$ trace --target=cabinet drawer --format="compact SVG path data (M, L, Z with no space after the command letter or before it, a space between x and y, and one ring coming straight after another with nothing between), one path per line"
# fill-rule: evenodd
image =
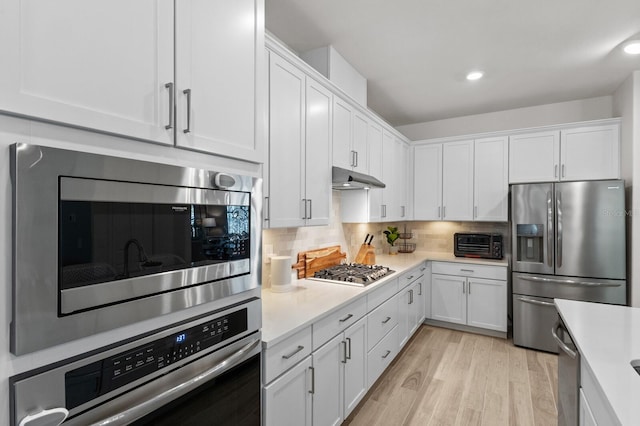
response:
M398 305L396 297L389 299L373 311L369 313L367 317L368 324L368 350L374 347L392 328L398 324Z
M333 337L354 323L366 314L366 297L362 297L357 300L333 313L319 320L312 325L312 334L313 350L317 349Z
M447 262L433 262L432 267L432 273L435 274L452 275L470 277L493 279L507 281L507 270L506 266L497 266Z
M367 294L367 312L370 312L392 297L397 293L398 289L398 280L397 278L390 281L379 286Z
M290 368L311 353L312 339L311 326L309 326L264 351L264 366L263 375L264 383L268 383Z
M399 276L398 281L399 281L398 288L400 290L404 288L408 285L413 282L417 279L423 274L424 268L424 264L423 264L404 272Z
M398 353L398 326L396 326L367 354L367 364L368 386L371 387L382 373L389 365Z

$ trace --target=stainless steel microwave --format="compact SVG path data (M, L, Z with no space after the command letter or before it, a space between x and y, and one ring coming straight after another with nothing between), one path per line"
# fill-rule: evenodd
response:
M11 330L11 351L16 354L23 354L139 321L220 299L260 287L260 249L261 199L259 179L237 175L24 144L12 145L13 215L13 312Z

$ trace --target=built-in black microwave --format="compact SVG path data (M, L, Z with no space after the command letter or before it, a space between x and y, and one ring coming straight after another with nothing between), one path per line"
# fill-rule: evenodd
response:
M454 255L457 257L471 257L476 258L499 259L503 259L503 238L501 234L491 233L487 234L477 233L454 233Z

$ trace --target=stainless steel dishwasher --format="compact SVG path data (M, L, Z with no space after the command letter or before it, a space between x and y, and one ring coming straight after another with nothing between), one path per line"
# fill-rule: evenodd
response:
M577 426L579 423L579 399L580 377L580 356L576 346L572 340L570 335L560 317L553 327L551 332L558 345L559 352L558 359L558 426Z

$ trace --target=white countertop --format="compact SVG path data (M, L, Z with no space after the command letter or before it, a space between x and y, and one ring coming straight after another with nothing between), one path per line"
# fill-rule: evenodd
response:
M507 260L493 260L466 258L460 258L444 253L420 252L394 255L379 255L375 258L377 264L389 267L396 272L365 287L355 286L304 279L293 281L293 291L282 293L276 293L268 289L262 289L262 338L264 347L269 347L275 344L316 321L322 317L335 311L353 301L386 282L395 278L401 273L418 265L426 260L456 262L502 266L508 266Z
M640 420L640 377L630 365L631 360L640 359L640 309L631 307L555 299L556 306L581 355L581 362L586 363L593 374L621 424L626 425L638 424Z

